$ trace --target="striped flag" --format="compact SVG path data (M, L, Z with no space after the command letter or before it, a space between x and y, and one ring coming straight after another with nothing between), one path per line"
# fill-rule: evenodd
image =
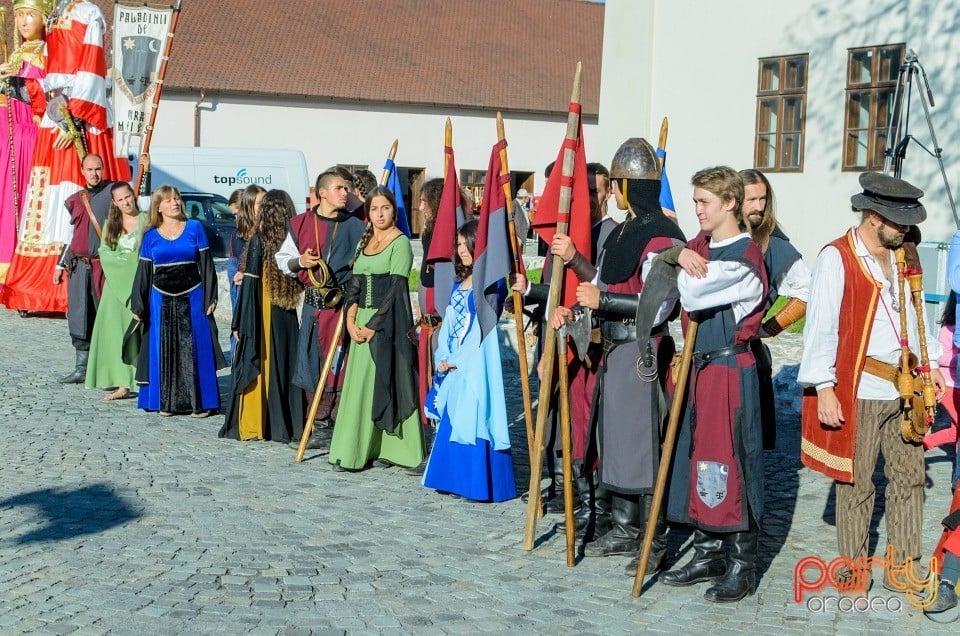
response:
M455 165L453 148L447 145L444 150L447 160L447 167L441 196L429 249L426 259L434 268L434 293L435 313L443 314L449 303L455 279L454 259L456 247L457 230L464 222L464 215L461 203L461 193Z
M406 208L403 196L403 192L396 164L392 159L388 158L387 159L383 169L389 172L386 186L393 194L396 200L396 212L395 225L399 229L409 238L411 234Z
M503 293L505 289L504 281L511 272L511 254L507 230L506 201L503 186L509 179L509 174L501 175L500 151L506 147L506 140L501 140L493 147L485 179L483 200L480 211L474 254L473 275L473 288L478 322L481 332L481 340L494 329L501 313Z

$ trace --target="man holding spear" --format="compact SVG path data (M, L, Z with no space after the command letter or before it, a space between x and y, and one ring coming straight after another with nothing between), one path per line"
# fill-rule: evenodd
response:
M684 566L661 575L660 580L670 586L686 586L707 581L715 582L703 596L711 602L736 602L755 592L755 575L760 520L763 512L763 470L758 378L750 341L756 338L764 315L767 280L762 254L746 230L741 213L744 194L743 180L734 169L724 166L700 170L692 179L696 212L702 232L683 248L671 248L660 257L665 263L682 265L677 281L685 322L695 321L699 326L695 333L689 383L685 393L685 410L674 455L667 509L668 520L693 525L693 559ZM663 486L658 477L656 502Z
M674 344L663 322L641 334L635 326L643 275L659 252L685 243L685 237L676 224L665 216L660 207L660 167L654 148L644 139L632 138L622 144L612 160L611 177L618 207L628 210L628 218L603 244L598 267L575 268L578 277L585 281L578 286L577 299L580 305L598 312L604 355L600 366L599 399L594 405L594 418L598 423L599 478L601 486L612 494L611 510L612 528L584 549L587 557L637 553L640 549L643 522L652 515L659 517L659 510L651 510L652 491L659 458L663 397L667 369L674 352ZM658 526L656 552L646 571L652 573L658 570L666 550L666 525L661 522ZM637 569L635 562L627 568L631 575ZM640 365L634 344L640 344Z
M335 172L328 171L318 175L315 190L319 203L313 208L290 219L287 235L275 258L280 271L299 279L304 287L304 301L300 331L297 366L293 382L307 393L308 400L312 400L320 378L321 363L330 346L340 318L341 290L349 280L356 247L364 231L364 223L345 211L348 191L344 179ZM317 416L329 428L336 415L337 400L342 383L343 359L336 361L327 378ZM327 437L317 429L308 441L307 449L320 448ZM301 431L294 431L298 439Z

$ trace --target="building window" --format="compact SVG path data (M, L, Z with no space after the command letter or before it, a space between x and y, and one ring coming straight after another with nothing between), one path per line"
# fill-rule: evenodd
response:
M887 136L900 67L904 59L905 44L888 45L849 49L848 56L845 117L844 126L843 170L857 171L882 169Z
M802 171L803 159L808 58L806 54L759 59L755 155L754 167L767 171Z
M470 190L475 207L478 211L482 200L484 184L486 176L486 170L470 170L462 169L460 172L460 185Z

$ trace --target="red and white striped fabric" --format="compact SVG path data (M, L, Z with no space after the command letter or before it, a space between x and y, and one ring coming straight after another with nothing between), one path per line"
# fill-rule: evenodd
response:
M66 285L52 285L52 275L62 246L69 241L72 231L69 214L64 205L65 200L85 184L76 147L53 148L60 130L46 112L41 122L16 248L0 298L0 302L12 309L40 312L64 312L67 308ZM106 59L102 41L106 26L102 12L95 4L82 0L73 0L47 32L46 76L40 85L27 85L35 112L45 112L45 91L64 89L68 97L67 107L71 115L84 123L84 144L88 152L98 154L104 162L103 180L128 181L132 178L127 158L114 156L112 120L106 93Z
M106 130L110 125L106 94L106 59L103 44L103 38L106 28L104 16L96 5L85 1L71 3L47 35L47 75L43 83L46 90L66 89L69 95L68 108L72 115L100 132Z

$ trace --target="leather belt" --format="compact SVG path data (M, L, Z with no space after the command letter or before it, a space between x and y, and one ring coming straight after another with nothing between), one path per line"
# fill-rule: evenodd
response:
M99 260L99 256L76 256L75 258L79 261L88 264L88 265L95 261Z
M328 307L324 301L323 292L330 291L326 288L322 289L315 287L306 287L304 290L304 302L318 309L323 309L336 308L334 307Z
M600 329L600 334L604 341L608 341L614 344L618 344L636 341L636 321L632 319L626 319L622 320L605 320L601 322ZM651 338L668 335L668 329L665 323L654 328L650 334Z
M631 323L623 321L608 321L606 320L601 323L600 332L602 339L618 343L636 340L636 333L635 322Z
M440 326L442 322L441 316L434 314L422 314L420 320L420 325L425 327L436 328Z
M872 375L891 382L895 387L899 387L899 378L901 371L899 367L891 364L884 363L868 356L865 360L863 371Z
M732 356L750 351L750 344L748 342L737 345L706 352L695 352L693 355L693 363L697 369L702 369L714 361L720 358Z

